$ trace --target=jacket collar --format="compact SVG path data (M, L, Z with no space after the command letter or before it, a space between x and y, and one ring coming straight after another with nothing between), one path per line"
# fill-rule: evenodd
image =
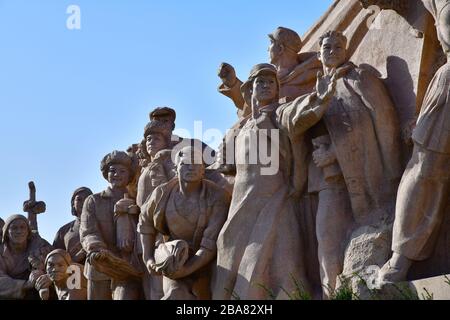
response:
M115 196L113 191L112 191L111 187L108 187L107 189L101 192L101 197L106 199L111 198L113 198ZM126 193L126 190L123 192Z

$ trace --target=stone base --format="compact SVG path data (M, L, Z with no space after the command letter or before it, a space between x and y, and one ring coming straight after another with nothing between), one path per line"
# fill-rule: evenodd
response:
M384 285L382 289L376 290L372 290L372 295L373 299L382 300L450 300L450 274L445 276L439 276L431 278L393 284Z
M450 275L445 276L439 276L431 278L413 281L409 283L411 288L412 287L417 291L419 298L432 296L433 300L450 300Z

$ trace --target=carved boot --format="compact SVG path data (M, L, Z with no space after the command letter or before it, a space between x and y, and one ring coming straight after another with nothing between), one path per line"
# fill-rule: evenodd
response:
M402 282L407 280L407 275L410 267L412 263L412 261L404 256L397 253L394 253L390 260L382 267L379 273L378 282L381 286L382 285L390 283L395 283Z

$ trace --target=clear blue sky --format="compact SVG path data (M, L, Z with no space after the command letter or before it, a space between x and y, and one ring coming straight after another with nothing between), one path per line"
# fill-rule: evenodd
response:
M50 242L59 227L73 219L70 214L70 200L73 190L81 186L87 186L97 193L107 186L99 170L100 159L111 150L123 150L133 143L140 141L149 113L155 106L168 105L177 110L177 127L193 131L193 121L202 120L204 129L216 128L224 133L236 119L235 110L231 102L216 91L219 81L216 72L222 60L234 65L240 78L246 78L252 65L267 61L268 34L279 26L291 27L302 35L328 8L333 0L289 0L283 1L247 0L193 0L189 1L115 0L0 0L0 100L1 116L0 134L2 153L0 160L0 216L4 219L12 213L22 213L22 202L28 198L28 181L34 180L37 187L37 199L47 202L47 212L38 217L40 232ZM81 7L81 30L68 30L66 9L71 3Z

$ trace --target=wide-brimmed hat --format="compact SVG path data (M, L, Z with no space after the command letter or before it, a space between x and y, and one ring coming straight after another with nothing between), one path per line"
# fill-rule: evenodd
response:
M277 70L275 66L271 64L265 63L255 65L251 70L250 73L248 80L244 83L242 84L241 88L241 92L247 105L251 107L251 101L252 93L251 91L254 79L258 76L264 74L273 74L275 77L279 87L279 82L277 74Z

